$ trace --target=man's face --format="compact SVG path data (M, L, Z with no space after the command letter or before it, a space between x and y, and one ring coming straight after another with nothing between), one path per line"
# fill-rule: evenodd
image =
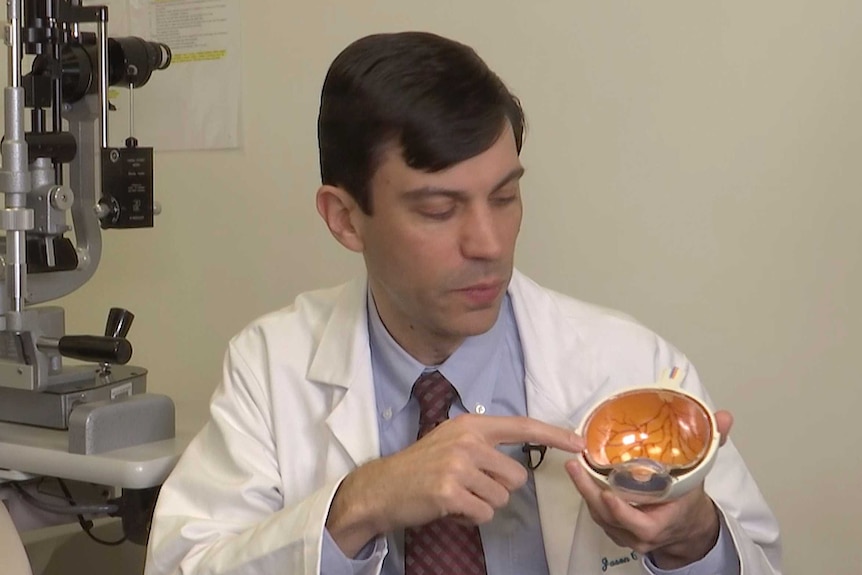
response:
M389 150L371 181L372 216L356 213L356 227L361 239L372 292L381 319L395 340L418 360L428 364L438 363L448 357L466 337L486 332L494 325L513 270L513 255L522 215L519 181L523 173L511 128L508 124L500 137L487 151L440 172L428 173L412 169L405 164L399 149Z

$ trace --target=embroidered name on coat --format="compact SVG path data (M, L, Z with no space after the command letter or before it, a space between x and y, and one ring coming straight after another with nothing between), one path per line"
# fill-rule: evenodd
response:
M632 551L629 555L613 558L603 557L601 560L601 566L602 572L606 572L610 568L611 568L634 561L636 561L640 558L636 552Z

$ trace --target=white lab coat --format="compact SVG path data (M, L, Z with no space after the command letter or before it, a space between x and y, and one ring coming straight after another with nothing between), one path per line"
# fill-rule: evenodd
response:
M226 354L224 380L211 401L211 420L191 443L162 489L153 520L145 575L191 574L195 575L319 574L323 530L330 502L341 479L354 468L379 456L378 428L366 316L366 279L360 279L340 287L300 295L292 306L259 319L233 339ZM701 396L705 393L693 368L680 352L634 321L542 288L516 271L509 288L524 353L528 415L556 425L575 427L591 404L615 389L652 383L666 367L677 366L688 370L683 387ZM591 519L562 465L569 455L551 449L534 476L546 553L551 573L577 575L647 573L629 549L618 548ZM724 445L707 481L707 490L721 510L740 557L743 575L779 574L780 550L777 524L732 442Z

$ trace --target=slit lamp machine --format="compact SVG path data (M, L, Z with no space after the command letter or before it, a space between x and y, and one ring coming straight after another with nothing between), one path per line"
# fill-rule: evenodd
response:
M153 198L153 148L143 147L130 135L123 148L108 146L109 86L127 88L133 93L171 63L171 51L167 45L134 37L113 38L108 36L108 8L75 0L7 0L8 85L4 88L4 129L0 186L4 202L0 215L0 226L6 235L0 241L0 463L0 479L20 493L25 504L39 506L39 499L25 489L36 478L52 477L74 482L123 488L123 494L98 509L121 516L128 538L144 544L148 518L159 486L176 461L174 404L167 396L146 393L146 369L129 365L133 350L127 336L134 314L121 308L108 309L104 334L67 334L63 307L43 304L72 293L92 278L101 258L101 230L150 227L160 208Z

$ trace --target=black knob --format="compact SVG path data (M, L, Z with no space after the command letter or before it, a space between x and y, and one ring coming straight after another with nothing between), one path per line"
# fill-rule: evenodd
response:
M129 330L134 319L134 314L127 310L120 308L111 308L108 317L104 336L116 338L125 338Z
M132 357L132 346L128 340L118 337L82 335L61 336L58 345L58 350L63 356L86 361L125 365Z

